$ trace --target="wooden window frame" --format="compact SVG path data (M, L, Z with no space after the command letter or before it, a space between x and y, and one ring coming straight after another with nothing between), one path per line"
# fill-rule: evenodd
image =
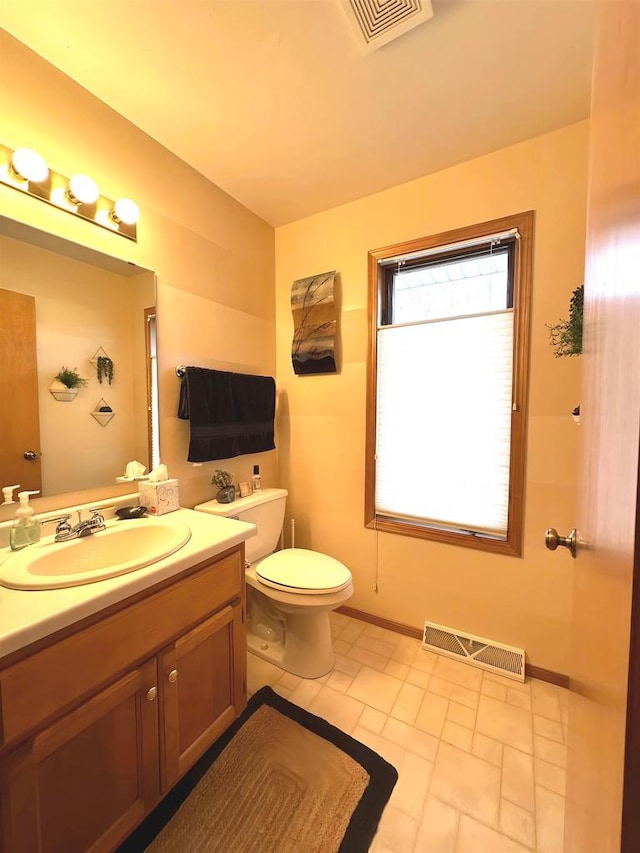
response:
M368 316L369 328L367 370L365 489L365 527L382 531L516 557L523 555L527 412L528 406L529 346L533 258L534 212L529 211L370 251L368 255ZM381 290L385 285L384 267L378 263L390 258L481 238L516 228L519 236L514 254L513 298L514 320L513 403L511 422L510 474L507 538L503 539L428 526L384 515L377 515L375 509L375 457L376 445L377 333L382 307Z

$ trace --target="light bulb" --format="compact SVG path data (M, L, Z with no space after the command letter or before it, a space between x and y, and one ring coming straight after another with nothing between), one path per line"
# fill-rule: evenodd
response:
M82 203L85 204L92 204L96 202L99 197L99 189L95 181L86 175L81 174L77 174L71 177L66 194L68 200L77 205Z
M30 182L39 183L45 180L48 176L49 170L43 157L39 154L31 149L25 148L21 148L14 151L11 160L11 167L13 172L20 178Z
M113 210L110 211L111 218L117 223L121 222L129 225L133 225L138 221L140 214L139 208L135 202L130 199L124 198L120 198L116 202Z

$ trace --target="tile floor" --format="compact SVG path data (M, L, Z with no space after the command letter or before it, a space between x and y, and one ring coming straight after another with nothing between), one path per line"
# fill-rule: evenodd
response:
M291 701L324 718L381 754L397 768L400 777L386 808L370 851L379 853L561 853L563 838L568 691L534 679L522 684L421 649L421 642L333 612L331 618L336 660L334 671L320 679L310 680L296 677L249 653L248 688L250 694L266 684Z

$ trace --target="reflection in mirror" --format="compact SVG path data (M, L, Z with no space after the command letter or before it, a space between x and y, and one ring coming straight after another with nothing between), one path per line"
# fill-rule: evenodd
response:
M148 470L152 463L152 447L158 456L156 358L155 308L155 276L152 272L7 219L0 216L0 450L0 487L19 483L23 489L39 489L44 496L114 485L132 459L140 461ZM56 375L64 367L76 372L87 381L70 401L66 393L54 395L49 391ZM98 357L102 378L98 380Z

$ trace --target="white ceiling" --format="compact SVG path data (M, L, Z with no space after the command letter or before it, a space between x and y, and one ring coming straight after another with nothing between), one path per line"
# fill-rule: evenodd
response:
M267 221L276 226L364 196L588 117L595 3L590 0L433 0L434 17L391 43L363 56L338 0L0 0L0 22L3 27Z

